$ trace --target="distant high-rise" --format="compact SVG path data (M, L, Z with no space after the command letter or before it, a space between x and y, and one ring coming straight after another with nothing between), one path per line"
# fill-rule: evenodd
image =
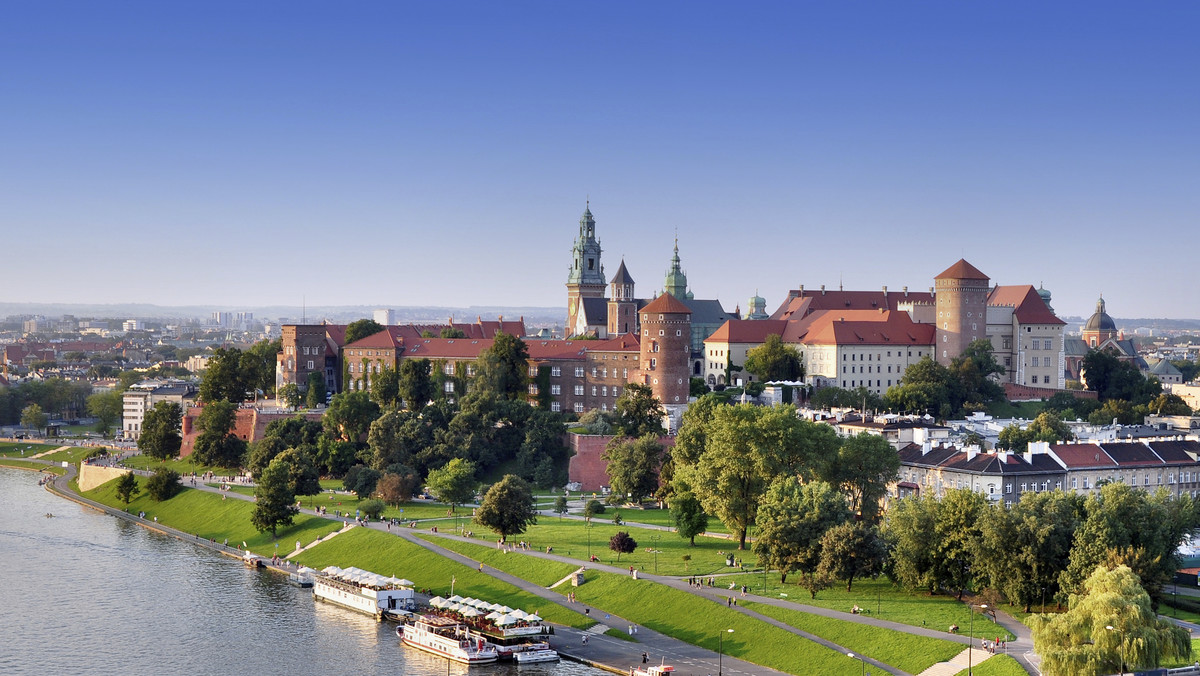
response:
M391 309L376 309L373 314L373 318L375 322L383 326L392 326L396 324L395 319L395 312Z

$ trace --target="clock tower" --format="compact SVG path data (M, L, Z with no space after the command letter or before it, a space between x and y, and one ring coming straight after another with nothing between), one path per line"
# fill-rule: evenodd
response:
M583 298L604 298L606 280L601 262L601 245L595 234L595 221L588 205L579 222L579 232L572 248L572 261L566 285L568 293L568 315L564 333L566 337L586 332L587 328L587 320L583 305Z

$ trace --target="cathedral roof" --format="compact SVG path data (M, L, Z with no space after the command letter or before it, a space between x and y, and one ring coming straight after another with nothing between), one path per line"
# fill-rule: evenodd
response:
M983 280L989 280L988 276L979 270L964 259L961 259L955 263L940 274L934 279Z
M1085 325L1084 330L1091 331L1110 331L1115 332L1117 329L1115 322L1106 312L1106 306L1102 297L1097 301L1096 312L1090 317Z
M623 258L618 269L611 280L611 283L623 285L631 285L635 283L628 272Z

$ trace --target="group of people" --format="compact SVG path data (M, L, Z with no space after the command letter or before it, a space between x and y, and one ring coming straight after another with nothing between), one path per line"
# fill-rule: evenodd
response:
M690 587L699 588L706 586L711 587L715 587L715 577L708 577L706 578L698 576L691 576L688 581Z
M993 641L986 639L986 638L982 640L982 646L984 650L994 655L998 649L1002 651L1006 648L1007 641L998 637Z

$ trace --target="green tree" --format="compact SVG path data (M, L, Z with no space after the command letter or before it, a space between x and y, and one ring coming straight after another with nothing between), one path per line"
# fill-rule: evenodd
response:
M343 479L343 489L353 492L361 499L366 499L374 493L382 476L382 472L360 464L352 467L347 471Z
M616 503L626 499L632 503L639 503L656 492L659 482L659 469L662 464L664 451L655 433L635 439L616 437L610 442L601 457L607 463L606 472L610 482L611 491L609 501Z
M346 328L345 337L345 346L385 330L385 327L372 319L361 319L350 323Z
M506 541L507 537L524 533L529 525L537 523L537 512L531 488L525 481L515 475L508 474L488 490L476 512L474 521L500 535L502 541Z
M242 370L241 351L235 348L217 348L210 359L203 374L199 390L200 399L207 404L223 401L235 404L245 401L247 397L247 389L250 384Z
M386 503L398 507L410 500L418 487L420 478L412 469L402 465L394 465L381 476L376 486L375 494Z
M1100 566L1092 570L1078 593L1071 596L1069 611L1047 616L1034 615L1030 618L1035 650L1042 658L1041 671L1047 676L1098 676L1116 671L1155 669L1167 659L1191 659L1191 640L1187 630L1156 616L1149 597L1141 587L1137 575L1125 565L1112 570Z
M1192 410L1183 399L1179 395L1164 393L1151 400L1148 405L1148 409L1157 415L1172 416L1188 416L1192 415Z
M615 402L615 409L617 416L617 425L623 435L636 438L651 434L660 435L664 432L662 421L666 414L662 405L654 395L650 386L636 383L628 383Z
M120 424L123 407L123 396L121 392L112 391L93 394L87 398L87 411L97 419L96 430L104 436L108 436L113 427Z
M628 532L623 531L619 531L610 538L609 545L610 550L617 553L617 561L620 562L620 555L631 553L636 550L637 546L636 540L630 536Z
M496 334L491 346L481 354L477 361L477 371L473 386L484 392L490 392L503 399L522 400L527 397L529 380L528 369L528 353L527 346L520 338L502 332Z
M227 468L237 468L244 462L247 448L246 442L235 434L236 416L236 406L229 401L218 400L205 405L196 422L196 427L200 432L195 441L194 450L197 461L203 464Z
M1067 567L1074 535L1083 513L1083 498L1061 491L1023 493L1020 500L1009 509L994 504L982 513L979 525L980 535L978 561L981 576L989 587L1003 594L1010 604L1022 607L1024 612L1029 612L1033 603L1042 598L1054 598L1057 594L1058 576Z
M138 448L145 455L160 460L168 460L177 456L181 447L182 439L180 432L182 421L182 409L178 403L162 401L145 413L141 432L137 441Z
M314 371L308 374L305 396L306 400L305 402L309 408L315 408L326 403L326 387L324 375L320 372Z
M818 570L821 558L821 543L825 533L835 526L851 519L852 515L843 496L827 483L818 481L803 484L792 475L776 479L762 498L757 515L758 534L753 547L761 565L779 570L781 582L785 582L788 574L798 571L814 599L817 589L811 583L822 579Z
M273 538L277 536L278 526L290 526L299 510L295 503L295 496L291 490L291 468L286 460L277 458L264 470L255 490L255 503L251 516L251 524L260 532L270 532Z
M428 359L405 359L400 363L399 372L398 392L407 409L417 412L421 411L434 396L433 385L430 374L431 364Z
M365 391L341 392L333 397L323 417L324 428L332 438L357 444L361 442L367 435L373 422L380 417L380 406L373 402Z
M1148 403L1161 393L1161 384L1154 378L1146 378L1131 361L1119 359L1116 355L1107 350L1090 350L1081 362L1081 371L1088 390L1096 391L1101 402L1113 399L1120 399L1128 402L1132 405Z
M593 517L604 513L606 510L605 506L599 500L590 500L585 503L583 515L587 521L590 521Z
M979 524L983 513L987 506L987 499L983 494L967 489L955 489L947 492L942 499L935 526L937 545L934 554L940 586L957 591L957 596L960 601L965 591L971 587L977 575L977 560L980 537Z
M455 458L439 469L432 470L427 477L427 485L439 502L449 504L453 511L459 505L470 501L475 493L475 466L472 462L459 458Z
M43 411L42 407L36 403L27 405L22 411L21 416L21 423L24 427L36 430L44 429L48 423L48 417Z
M927 493L897 501L895 505L889 509L884 522L883 532L892 549L889 576L908 590L926 590L932 594L938 590L940 579L938 570L937 541L937 522L941 503L936 497Z
M454 327L445 327L440 331L439 336L440 338L449 339L456 339L465 338L466 336L465 332L458 328ZM424 337L433 337L432 335Z
M278 398L294 411L298 408L303 401L303 398L297 385L293 383L288 383L279 388L278 394Z
M246 393L268 394L274 390L275 382L277 356L282 349L281 340L277 339L273 341L264 339L252 345L238 357L239 378Z
M784 343L780 335L772 334L767 336L763 344L748 351L744 367L746 371L758 377L764 382L779 381L796 381L804 379L804 369L801 356L794 346Z
M1024 430L1015 424L1010 425L1001 430L997 443L998 447L1016 452L1025 452L1030 442L1048 442L1053 443L1073 440L1074 436L1067 425L1061 421L1053 411L1047 410L1040 413Z
M708 527L708 519L699 500L689 491L675 493L670 505L670 512L679 537L689 540L690 546L695 546L695 537L705 532Z
M381 500L377 499L365 499L360 502L358 508L366 518L379 519L385 507L385 503Z
M845 408L865 411L883 409L883 400L871 391L862 386L852 389L847 389L834 386L827 386L816 390L810 398L809 405L815 409L824 409Z
M116 485L116 496L127 506L140 491L138 482L133 472L127 472L118 479Z
M559 514L561 516L568 513L568 502L566 497L562 495L556 497L553 508L554 513Z
M709 392L709 389L703 378L693 377L689 381L689 396L697 398L703 396Z
M289 468L289 487L294 496L305 496L316 495L322 492L319 480L320 476L312 453L304 447L286 449L278 454L272 462L279 460L286 462Z
M381 372L375 375L371 383L371 394L373 398L382 408L392 410L398 408L400 404L399 382L400 378L397 370L384 366Z
M173 497L183 489L180 483L180 473L166 467L160 467L145 481L145 488L148 495L154 500L159 502L167 500Z
M863 522L846 521L829 528L822 537L820 544L821 553L817 573L818 577L846 581L846 592L851 591L853 580L857 578L873 577L882 572L887 556L887 549L877 527Z
M900 462L898 454L883 437L865 432L845 440L841 445L836 460L828 478L839 485L848 498L851 510L860 514L862 519L872 525L878 521L880 502L887 492L887 486L897 480Z

